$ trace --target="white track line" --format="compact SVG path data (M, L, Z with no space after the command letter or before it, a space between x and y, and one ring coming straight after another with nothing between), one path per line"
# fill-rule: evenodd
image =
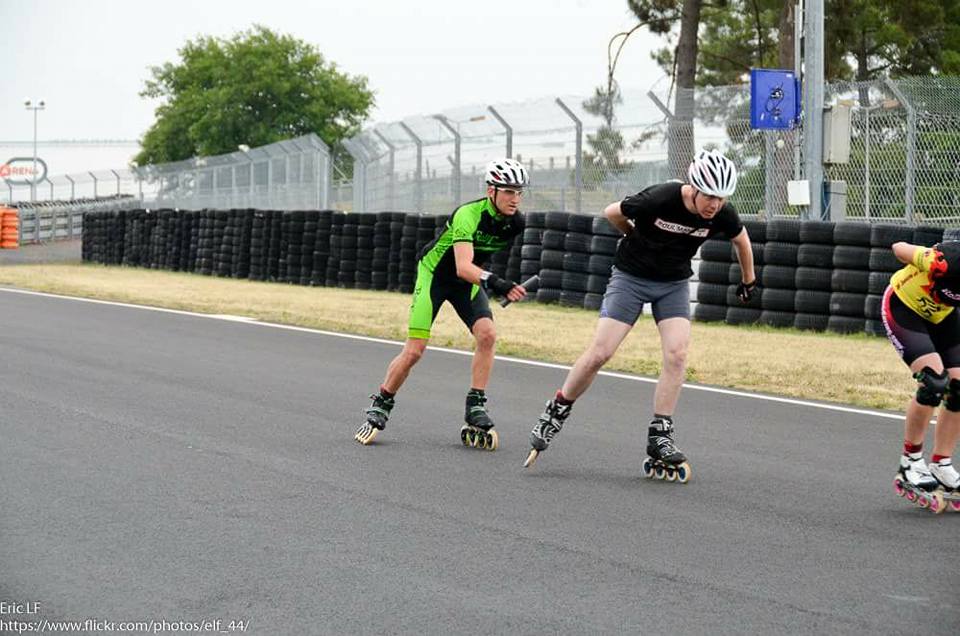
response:
M203 318L236 322L253 325L391 345L402 347L404 343L392 340L260 321L249 317L221 314L208 314L150 306L54 294L9 288L0 288L0 292L4 292L123 307ZM898 420L902 420L904 416L900 414L828 404L694 384L684 383L683 387L692 390L821 409ZM571 366L504 356L496 356L497 360L525 365L569 371ZM648 383L656 383L657 379L609 371L600 371L599 375L615 378ZM429 350L472 357L473 352L433 346L428 346Z

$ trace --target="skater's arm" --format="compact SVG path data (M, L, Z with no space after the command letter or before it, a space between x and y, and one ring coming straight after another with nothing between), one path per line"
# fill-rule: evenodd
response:
M919 268L923 268L917 263L922 260L922 256L918 258L918 252L920 255L925 248L903 241L893 243L892 249L895 256L899 261L905 264L913 264Z
M467 282L479 285L500 295L514 302L521 300L526 294L526 289L512 281L506 281L484 270L473 263L474 251L473 244L468 242L458 242L453 245L457 276Z
M631 221L622 213L621 202L617 201L607 206L603 212L608 221L625 236L629 235L633 231L634 227Z
M737 258L741 268L741 280L745 285L749 285L755 282L756 280L752 247L747 230L744 228L738 235L731 240L737 254Z

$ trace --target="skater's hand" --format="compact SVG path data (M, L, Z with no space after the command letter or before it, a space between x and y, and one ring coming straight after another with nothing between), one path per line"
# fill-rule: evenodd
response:
M516 302L521 300L527 295L527 291L522 285L514 284L513 288L505 295L507 299L512 302Z
M757 282L755 278L752 282L748 283L741 282L737 285L736 294L740 301L745 304L750 301L757 287Z
M481 284L486 291L511 300L518 300L524 296L526 291L516 283L512 281L506 280L494 274L491 273L481 280ZM520 295L514 298L509 295L519 288L520 290Z

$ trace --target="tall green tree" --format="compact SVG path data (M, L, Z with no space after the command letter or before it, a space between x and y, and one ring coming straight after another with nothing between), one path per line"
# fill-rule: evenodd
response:
M825 75L828 80L850 80L863 81L886 76L953 74L960 72L960 0L825 0ZM794 0L704 0L700 18L699 37L699 55L696 62L696 85L722 85L742 82L751 67L793 67ZM654 55L664 70L680 79L679 71L682 52L674 43L677 37L676 29L654 30L665 37L668 44ZM657 11L664 16L672 15L683 2L679 0L628 0L628 5L641 21Z
M141 165L181 160L194 156L206 156L235 151L240 144L257 146L309 133L317 133L329 146L357 132L374 104L374 96L363 76L351 77L339 71L335 64L327 62L313 45L258 25L227 40L201 36L185 44L178 52L181 60L151 68L152 78L147 81L140 96L162 100L155 113L157 118L141 140L142 150L134 160Z

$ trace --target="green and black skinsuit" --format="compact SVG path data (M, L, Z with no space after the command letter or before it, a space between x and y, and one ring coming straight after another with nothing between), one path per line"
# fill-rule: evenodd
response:
M429 339L431 327L443 302L449 301L469 330L480 317L492 318L486 293L477 285L467 282L457 276L453 245L459 242L472 242L474 252L473 263L482 267L492 254L511 246L514 238L524 231L524 219L522 214L504 215L497 212L489 198L484 198L461 205L451 216L442 234L422 249L419 256L416 284L411 305L408 336L412 338Z

